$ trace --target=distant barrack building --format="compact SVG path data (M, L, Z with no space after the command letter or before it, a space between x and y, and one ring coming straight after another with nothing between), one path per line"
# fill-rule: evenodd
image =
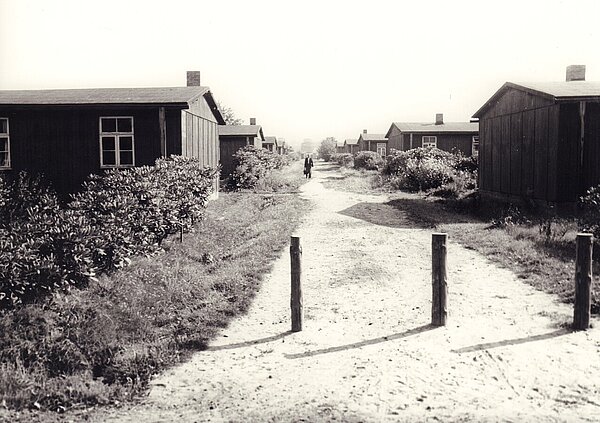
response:
M437 113L435 122L422 122L418 123L408 122L393 122L385 136L388 138L388 148L405 151L413 148L422 147L435 147L442 150L449 151L459 151L468 156L477 156L479 144L479 126L477 122L444 122L443 114Z

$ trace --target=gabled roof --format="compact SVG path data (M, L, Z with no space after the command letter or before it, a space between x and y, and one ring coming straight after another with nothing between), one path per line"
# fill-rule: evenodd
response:
M389 138L391 131L395 126L400 132L411 133L477 133L479 129L479 124L471 122L449 122L441 124L435 124L435 122L423 123L397 122L393 122L385 137Z
M358 143L358 139L347 139L344 141L344 145L357 145Z
M265 138L262 129L261 125L220 125L219 128L219 136L247 136L260 137L264 142Z
M361 139L364 141L380 141L378 142L388 141L388 140L385 134L378 134L362 133L359 138L359 140Z
M164 88L107 88L73 89L31 90L0 90L0 105L84 105L115 104L186 104L209 92L209 87L166 87Z
M544 97L557 102L588 100L600 101L600 82L592 81L561 81L557 82L537 82L519 83L507 82L472 116L479 117L490 107L495 104L497 99L503 95L508 89L514 89L531 93L531 94Z
M277 144L277 138L274 136L265 136L264 139L263 143L272 144Z
M203 95L219 124L225 123L208 87L192 86L194 87L163 87L141 88L106 88L72 89L32 90L0 90L0 106L67 106L92 105L96 106L105 105L166 105L179 106L187 109L191 103Z

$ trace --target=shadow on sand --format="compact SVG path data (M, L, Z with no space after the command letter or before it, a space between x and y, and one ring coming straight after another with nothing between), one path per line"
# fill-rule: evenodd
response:
M560 329L549 333L514 339L507 340L488 343L484 343L458 349L451 351L455 353L465 353L481 351L499 347L523 344L526 343L549 339L573 333L573 329Z
M291 331L287 331L282 333L268 337L263 338L255 340L247 341L239 343L224 345L216 346L212 346L205 349L205 351L213 351L228 350L246 347L270 342L278 340L283 338L294 333Z
M399 228L433 228L440 224L451 223L465 223L477 221L474 218L464 215L446 210L440 204L420 198L402 198L392 200L386 203L373 203L365 202L356 204L339 212L343 215L363 220L373 224L390 227Z
M364 346L382 343L411 336L436 328L435 326L430 324L412 329L404 332L381 337L371 339L349 344L300 353L294 354L284 354L285 357L289 359L294 359L303 358L353 349L360 348Z

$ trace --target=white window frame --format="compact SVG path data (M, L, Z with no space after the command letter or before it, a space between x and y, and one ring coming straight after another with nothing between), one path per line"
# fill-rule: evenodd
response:
M134 120L133 116L99 116L99 133L100 167L105 169L116 168L126 168L135 167L135 148L134 125ZM102 129L102 119L131 119L131 132L119 132L118 129L117 123L115 120L115 132L104 132ZM102 138L105 137L111 136L115 138L115 164L106 165L104 162ZM120 137L131 137L132 143L132 164L120 164Z
M422 136L422 146L423 148L428 147L433 147L437 148L437 136Z
M377 155L378 153L381 157L385 157L386 155L386 150L387 144L385 143L377 143L376 145Z
M6 146L7 150L0 150L0 154L7 154L7 160L5 165L0 165L0 170L7 170L11 169L11 163L10 140L9 118L0 117L0 121L5 120L6 122L6 133L0 133L0 139L6 139L7 141Z
M479 152L479 136L473 136L472 139L472 157L478 158Z

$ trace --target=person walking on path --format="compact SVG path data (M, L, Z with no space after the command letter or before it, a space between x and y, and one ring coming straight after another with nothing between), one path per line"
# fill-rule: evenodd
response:
M312 158L307 154L305 158L304 165L304 173L306 178L311 178L312 175L311 170L314 165Z

